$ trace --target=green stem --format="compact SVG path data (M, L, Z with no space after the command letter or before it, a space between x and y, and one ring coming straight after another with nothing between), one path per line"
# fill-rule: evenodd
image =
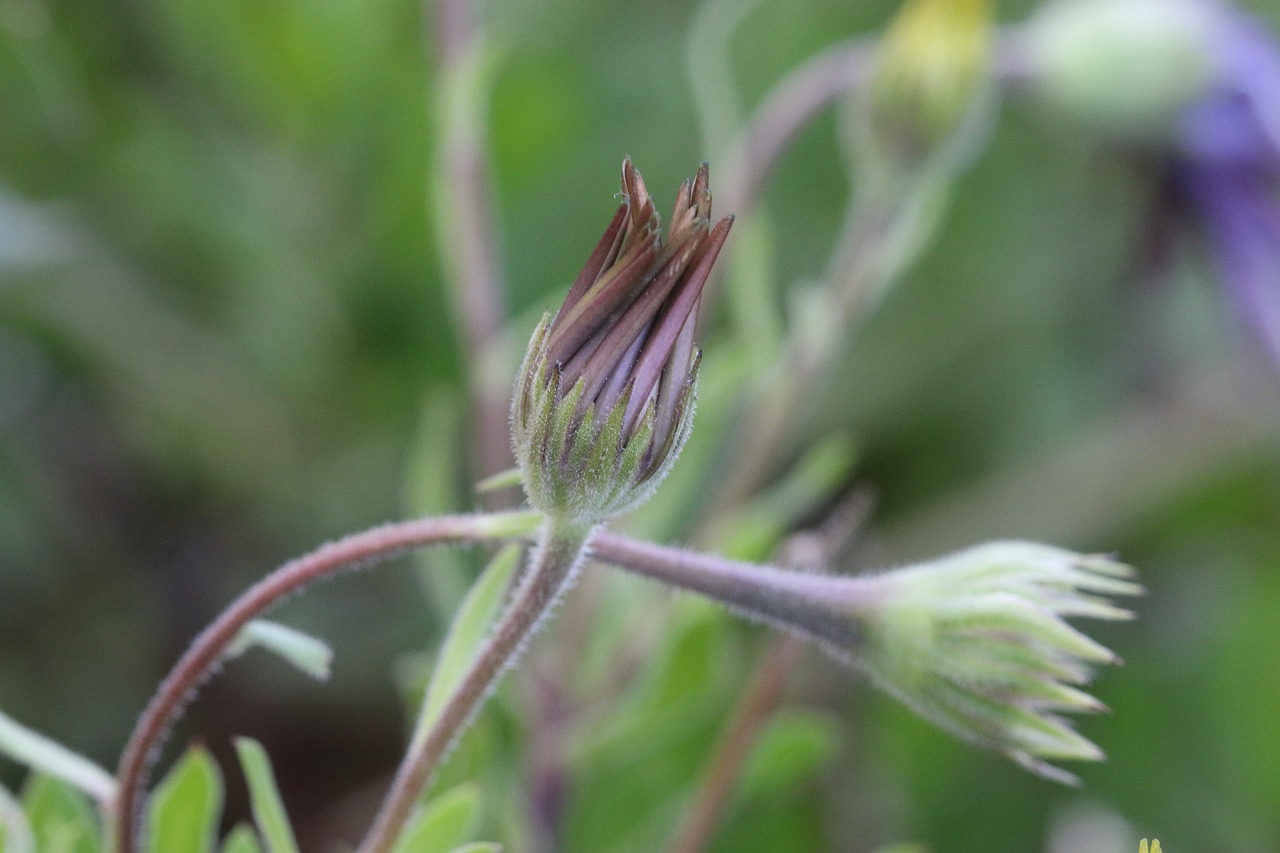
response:
M113 811L116 818L114 851L130 853L140 849L145 790L150 772L174 720L224 656L227 649L245 625L309 583L349 569L394 556L416 547L447 542L478 542L527 536L539 516L526 512L437 517L389 524L336 540L287 563L243 593L198 636L164 680L139 719L123 753L117 773L119 799Z
M548 518L539 536L539 542L510 605L479 652L465 676L424 737L415 740L406 754L379 812L358 853L391 853L420 796L441 761L474 716L506 670L510 668L560 598L573 585L595 528L568 526Z

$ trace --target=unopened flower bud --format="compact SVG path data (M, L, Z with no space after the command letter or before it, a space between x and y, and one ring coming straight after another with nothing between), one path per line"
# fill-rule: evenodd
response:
M692 419L699 358L693 339L702 290L733 221L729 217L712 226L707 165L681 187L665 237L661 234L659 216L640 176L628 159L623 165L623 201L553 319L545 318L536 330L517 379L512 412L513 443L527 497L534 508L574 523L598 523L645 500L666 474L687 437Z
M1183 109L1206 92L1217 76L1216 44L1221 36L1225 17L1217 4L1200 0L1059 0L1044 7L1023 29L1021 47L1029 64L1034 91L1060 112L1090 121L1104 130L1126 136L1160 138L1169 132Z
M867 93L865 134L872 153L887 167L913 169L948 147L961 132L983 90L989 64L990 11L987 0L906 0L883 38Z
M1001 752L1035 773L1069 784L1076 778L1048 762L1059 760L1100 760L1103 752L1071 727L1061 713L1102 711L1103 705L1082 689L1091 679L1093 666L1119 662L1112 652L1067 623L1066 618L1129 619L1133 614L1112 604L1109 598L1139 594L1141 588L1129 579L1133 570L1106 557L1083 555L1035 543L1001 542L980 545L937 560L874 575L847 577L808 574L723 560L655 546L635 546L608 540L599 547L602 558L661 582L711 597L743 614L816 641L837 658L867 673L876 684L936 725L972 743Z
M1119 662L1113 653L1064 621L1068 616L1113 620L1133 618L1131 613L1112 604L1108 597L1139 594L1128 567L1102 556L1087 556L1035 543L1001 542L978 546L936 561L888 573L872 580L881 586L879 604L866 612L867 642L852 657L883 688L930 721L964 739L1002 752L1031 771L1060 782L1075 783L1074 776L1048 762L1058 760L1101 760L1103 751L1073 729L1060 713L1102 711L1105 706L1080 688L1090 681L1092 666Z

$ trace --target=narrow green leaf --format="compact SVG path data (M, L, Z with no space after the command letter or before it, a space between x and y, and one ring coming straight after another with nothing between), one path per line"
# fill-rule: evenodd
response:
M235 739L235 746L248 783L252 812L268 853L298 853L296 841L281 799L267 753L260 743L253 739L241 737Z
M252 620L243 627L229 646L224 657L228 659L237 657L253 647L259 647L274 653L304 673L319 681L325 681L329 678L333 652L326 643L305 633L281 624L265 620Z
M100 831L94 809L82 792L67 782L47 775L35 774L27 780L21 800L36 842L35 846L38 853L101 853Z
M208 751L200 745L188 750L157 788L150 802L148 846L153 853L207 853L214 849L218 824L220 820L224 794L221 773Z
M462 434L463 413L455 391L452 387L433 385L428 387L422 399L415 434L410 443L403 481L404 502L411 516L427 516L445 514L455 510L463 494L460 460L466 457ZM414 559L428 604L442 623L451 617L467 588L473 566L458 549L431 549L417 550Z
M483 479L477 483L474 488L475 492L481 494L520 486L522 482L522 473L518 467L513 467Z
M427 690L414 737L414 744L424 737L469 666L485 637L489 627L501 605L504 592L520 562L522 547L511 543L500 550L472 586L457 611L441 649L438 661Z
M257 835L251 827L245 824L239 824L233 829L224 842L221 849L221 853L262 853L262 849L259 843Z
M417 817L411 821L397 843L394 853L447 853L466 841L467 837L474 831L480 815L479 789L473 784L462 784L433 799Z
M33 770L65 781L100 801L110 800L115 794L115 781L107 771L56 742L22 725L0 711L0 754L4 754Z
M35 853L35 840L30 826L20 804L7 789L0 785L0 853Z

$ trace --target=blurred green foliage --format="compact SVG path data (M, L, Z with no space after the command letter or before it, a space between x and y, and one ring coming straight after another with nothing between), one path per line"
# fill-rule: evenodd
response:
M237 591L279 561L339 533L430 507L463 510L477 500L465 485L464 362L445 295L429 198L438 117L436 59L429 8L402 0L6 0L0 5L0 708L110 767L135 715L184 644ZM1140 568L1149 593L1138 621L1100 637L1128 661L1096 689L1115 713L1081 723L1110 762L1081 769L1082 790L1064 790L948 739L814 653L793 676L789 709L779 714L758 745L714 850L869 851L895 841L921 841L932 851L1110 853L1071 845L1065 828L1081 812L1129 820L1174 852L1280 850L1280 396L1274 378L1237 363L1208 273L1189 259L1162 290L1135 281L1150 165L1014 99L1004 108L989 149L957 188L937 240L851 345L793 447L830 447L760 510L775 518L814 511L806 482L873 484L878 500L861 565L903 562L1001 535L1116 552ZM473 779L485 793L481 836L544 842L540 814L556 814L559 851L655 851L668 838L764 638L703 603L669 597L633 580L593 572L501 700L461 744L438 789ZM495 57L490 116L498 227L514 337L557 301L612 210L615 174L623 155L632 155L663 204L705 150L685 75L687 3L496 0L483 13ZM200 737L227 769L231 734L251 734L267 746L303 850L357 837L412 725L389 674L407 652L434 647L480 558L447 564L460 581L419 580L399 567L328 585L291 604L283 616L336 650L333 678L323 689L251 657L206 689L176 738ZM795 140L763 195L774 227L775 267L765 271L782 312L791 283L822 274L848 198L835 118L825 114ZM838 39L878 29L894 4L760 0L729 42L738 93L722 93L750 107L793 66ZM634 527L661 537L688 535L680 515L702 498L697 486L735 461L718 456L735 399L708 391L681 470ZM56 782L29 779L21 799L42 849L90 850L91 807ZM728 320L714 314L705 337L707 386L732 373ZM249 793L239 778L227 778L227 824L250 819ZM216 813L214 783L174 778ZM17 790L23 774L0 765L0 784ZM443 555L424 557L423 576L446 571ZM1017 20L1030 3L1004 3L1000 15ZM242 830L227 849L258 849Z

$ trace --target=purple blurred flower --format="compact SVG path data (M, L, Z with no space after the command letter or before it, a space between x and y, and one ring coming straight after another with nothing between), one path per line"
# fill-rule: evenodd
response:
M1230 300L1248 331L1260 342L1276 367L1280 370L1280 48L1260 21L1241 14L1224 13L1212 41L1217 68L1216 81L1207 94L1185 111L1179 123L1175 153L1169 165L1168 186L1179 212L1203 238Z

